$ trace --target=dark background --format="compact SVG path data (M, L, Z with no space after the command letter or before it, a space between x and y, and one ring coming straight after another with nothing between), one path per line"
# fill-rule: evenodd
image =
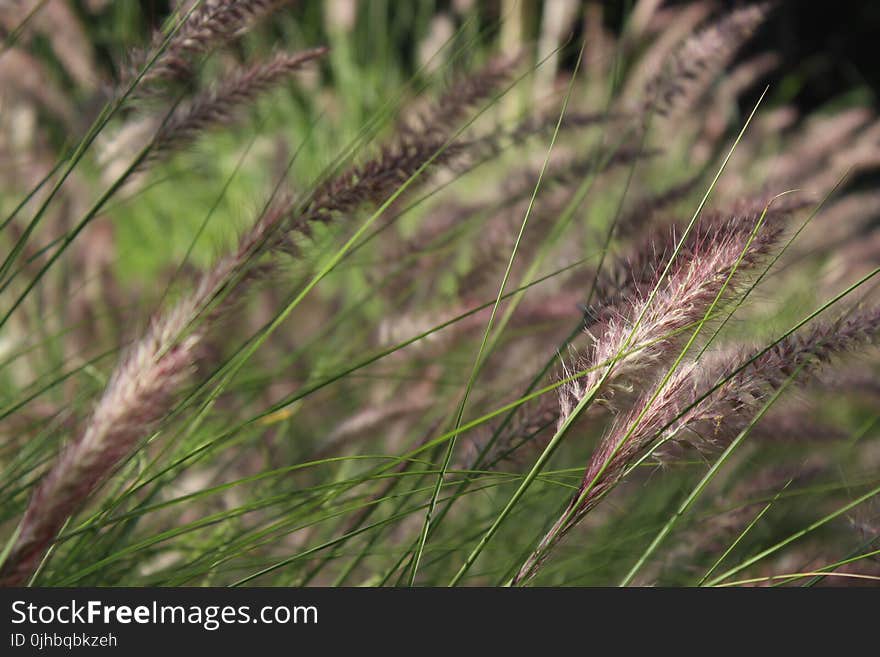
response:
M781 71L799 74L799 88L793 101L804 110L809 110L845 93L861 90L868 94L875 106L880 96L880 50L877 43L880 38L880 3L875 0L830 2L824 1L788 0L779 4L768 23L747 48L749 52L775 51L782 57Z

